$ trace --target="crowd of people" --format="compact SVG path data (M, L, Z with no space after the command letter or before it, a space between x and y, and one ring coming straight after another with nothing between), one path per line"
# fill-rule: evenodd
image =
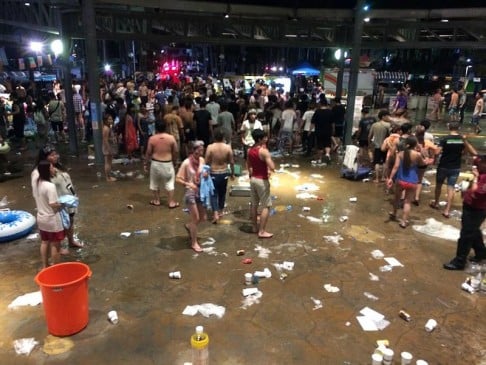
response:
M103 119L102 150L105 160L104 172L107 183L117 181L111 170L113 157L125 154L129 160L138 155L142 160L145 172L150 176L151 206L162 206L161 189L167 196L167 206L171 209L180 206L174 197L175 182L184 187L184 201L189 211L190 221L185 224L194 252L203 251L197 240L197 226L207 219L207 209L212 211L212 222L217 223L224 211L228 180L235 177L234 146L241 147L250 177L252 228L259 238L270 238L274 235L266 230L271 205L269 176L275 169L272 153L288 156L299 154L319 165L329 165L343 141L346 108L338 97L329 102L321 88L311 95L304 93L293 95L258 84L252 94L236 93L227 88L217 95L214 85L198 81L169 89L162 83L142 81L112 82L100 80L100 94ZM447 184L447 200L442 215L448 219L464 152L476 156L477 152L459 131L462 118L460 92L455 98L453 90L449 107L449 134L437 144L428 130L431 124L427 119L415 126L408 120L404 94L397 97L396 108L391 112L387 109L380 110L375 118L367 107L363 108L357 131L352 135L359 148L359 164L368 164L373 170L374 182L394 191L393 206L388 218L398 221L400 228L408 227L411 208L420 204L421 184L427 166L438 162L434 200L428 205L437 210L443 184ZM32 176L32 187L37 206L42 243L41 254L43 265L47 265L46 255L49 247L54 263L59 261L60 242L66 234L69 246L82 247L73 237L72 231L75 209L70 211L70 224L61 230L57 213L62 207L58 202L58 196L66 194L68 174L57 161L55 144L67 142L65 96L61 86L56 83L47 100L40 98L36 101L19 88L12 92L13 133L21 150L25 145L24 127L26 117L36 123L41 152ZM77 136L82 144L91 139L89 95L84 82L73 85L73 99ZM479 121L483 108L483 95L478 92L473 115L475 132L480 133ZM444 267L448 269L464 268L464 239L460 239L462 256ZM486 258L486 252L476 236L476 243L471 244L476 250L476 258ZM481 209L486 203L471 203L469 198L467 208ZM478 174L477 185L482 192L484 184ZM463 227L471 227L463 218ZM483 199L477 192L473 197ZM55 181L64 179L60 185Z

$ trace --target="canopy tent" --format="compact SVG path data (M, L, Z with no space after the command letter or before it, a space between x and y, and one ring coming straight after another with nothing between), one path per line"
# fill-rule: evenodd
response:
M312 76L316 76L320 75L320 70L317 69L313 67L309 63L305 62L304 62L292 71L292 75L297 75Z

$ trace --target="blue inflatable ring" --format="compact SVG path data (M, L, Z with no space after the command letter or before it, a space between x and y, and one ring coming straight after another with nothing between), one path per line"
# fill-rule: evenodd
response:
M25 211L15 210L7 210L3 211L0 211L0 243L6 242L20 238L25 236L31 232L36 222L35 217L31 214Z

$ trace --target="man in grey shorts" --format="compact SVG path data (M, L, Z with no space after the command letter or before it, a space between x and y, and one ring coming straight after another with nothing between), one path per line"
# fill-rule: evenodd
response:
M260 129L253 129L252 134L255 144L248 150L247 165L250 177L251 199L251 210L253 230L261 239L273 237L273 234L266 231L266 226L269 215L269 209L272 205L270 193L269 172L274 172L275 168L274 163L266 146L268 138L264 131ZM262 208L259 225L257 222L257 212L259 203Z
M168 204L169 208L176 208L180 204L174 201L174 195L175 173L174 166L177 160L178 152L177 142L173 136L165 132L166 126L165 121L159 120L155 124L155 134L148 140L146 155L144 163L144 170L148 172L148 164L150 161L150 189L153 193L153 198L150 202L151 205L160 206L160 187L163 186L168 195Z

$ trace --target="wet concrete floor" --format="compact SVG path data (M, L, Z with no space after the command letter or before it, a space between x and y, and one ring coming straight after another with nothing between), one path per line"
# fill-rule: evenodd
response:
M87 246L64 257L64 261L77 260L89 265L93 273L89 283L89 324L83 331L67 338L73 347L56 355L42 351L48 335L42 306L7 310L7 305L19 295L39 290L33 279L40 267L39 242L22 239L0 245L0 364L155 364L180 365L191 361L190 337L196 325L203 324L210 337L210 363L219 365L274 364L369 364L377 341L387 339L395 353L395 364L400 363L399 352L408 351L431 364L486 364L486 295L466 293L459 287L469 274L442 270L442 264L453 257L456 245L454 241L430 237L409 228L401 229L387 218L391 196L384 196L382 184L341 179L337 164L316 169L301 157L275 159L278 167L280 163L300 164L299 168L286 168L287 172L274 175L273 187L275 214L269 218L268 230L276 235L271 240L260 240L250 232L248 197L228 197L228 213L218 225L202 224L198 235L207 252L198 255L189 249L189 240L183 226L188 217L182 207L173 210L149 205L148 179L135 177L142 168L141 163L114 167L134 175L110 184L95 176L102 166L89 167L86 152L73 159L61 150L77 189L81 204L76 218L76 231ZM35 151L17 157L25 166L23 176L0 183L0 198L7 194L10 208L35 212L28 179ZM242 294L244 273L270 268L273 277L261 280L257 286L264 295L253 303L245 302ZM428 187L423 194L421 206L412 208L411 224L421 224L429 216L456 227L461 226L458 219L446 219L426 205L433 195ZM391 324L381 331L364 332L356 318L363 307L369 307L384 315ZM223 317L184 316L182 312L186 306L212 302L227 309ZM40 343L28 357L14 354L12 340L33 337ZM314 182L319 188L318 199L297 200L295 186ZM405 265L384 273L379 270L386 261L373 258L371 252L377 249ZM294 269L283 278L274 265L285 261L295 262ZM120 232L148 229L150 234L120 238ZM437 319L438 327L431 333L424 331L424 325L429 318ZM116 309L120 320L115 326L107 321L107 312ZM328 242L322 237L338 234L344 238L337 244ZM327 224L312 222L307 216L320 217L329 215ZM169 279L168 272L181 270L182 280ZM397 315L403 308L413 319L408 323ZM326 283L341 290L333 294L324 289ZM460 196L456 196L453 209L461 210ZM322 308L316 309L312 298L322 301ZM176 187L176 196L182 202L182 188ZM253 264L242 264L243 258L253 258ZM245 256L236 256L236 250L246 250ZM474 144L481 147L483 140L476 137ZM342 215L348 216L346 223L338 221ZM379 277L378 281L371 280L370 273ZM303 205L311 208L309 212L302 212ZM349 197L357 197L357 203L350 202ZM379 299L370 299L368 292Z

